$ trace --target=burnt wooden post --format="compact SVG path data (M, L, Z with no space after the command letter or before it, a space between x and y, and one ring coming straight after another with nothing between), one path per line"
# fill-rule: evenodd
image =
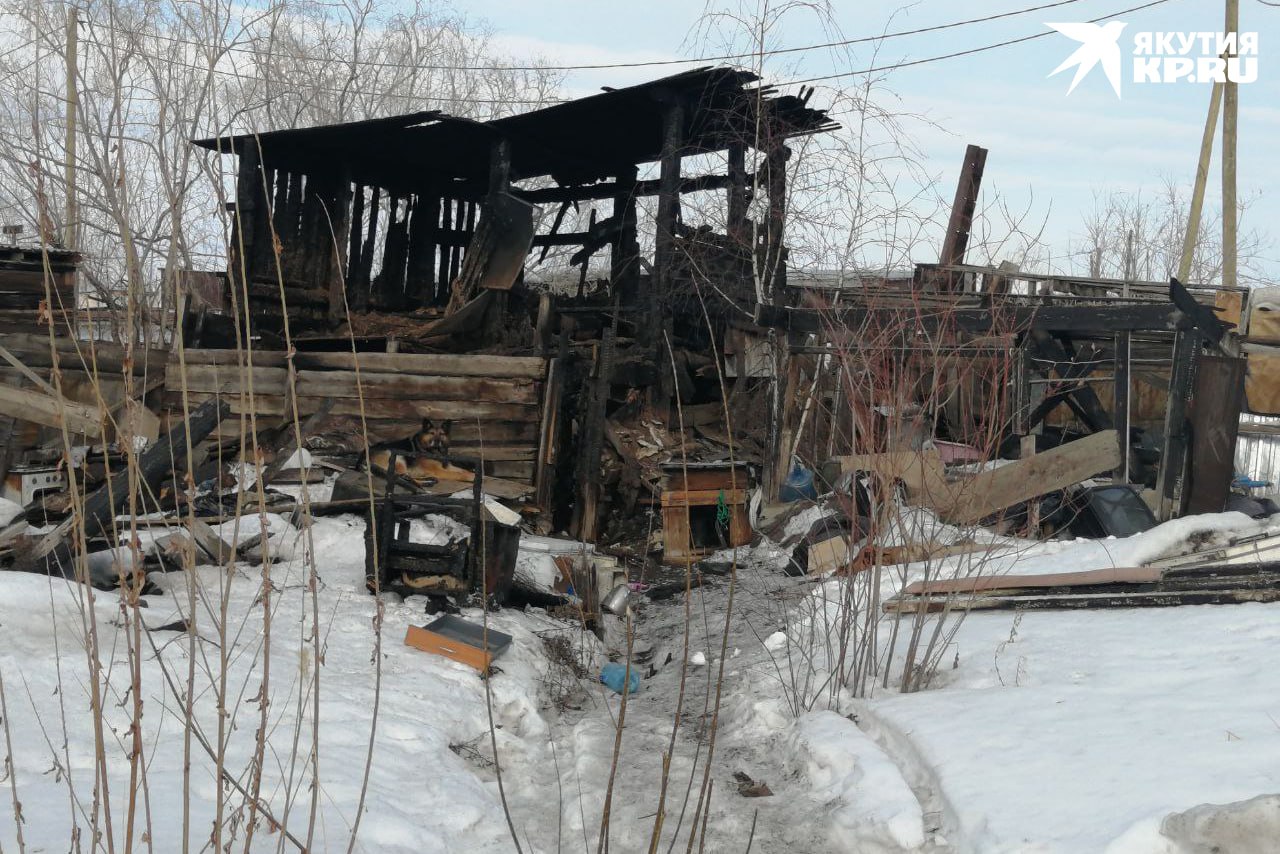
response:
M437 298L437 304L445 304L450 300L452 282L449 271L451 255L454 250L453 245L454 233L452 227L453 200L444 197L440 202L441 222L439 233L441 238L440 243L438 282L439 294Z
M613 216L618 222L619 227L611 246L611 263L610 276L613 289L620 297L620 305L634 306L639 296L639 249L637 237L638 227L636 200L637 167L632 166L616 178L616 193L613 198Z
M373 257L375 248L380 210L380 188L375 185L371 189L371 195L368 207L368 223L364 243L360 252L357 297L355 301L358 308L363 311L368 308L371 300L371 288Z
M679 189L685 108L682 102L677 101L668 105L663 118L663 138L660 169L660 184L655 225L654 275L656 287L650 287L646 302L645 344L652 348L657 348L659 333L662 328L661 317L662 305L668 297L672 283L671 278L676 225L680 215Z
M361 256L361 241L364 224L365 196L365 187L358 185L354 189L349 230L349 239L345 270L347 298L353 306L357 303L357 291L352 288L358 281Z
M1190 418L1192 427L1188 481L1184 489L1186 512L1192 514L1221 512L1225 509L1235 474L1235 454L1238 435L1240 413L1243 405L1246 359L1226 356L1205 355L1200 357L1196 371Z
M273 229L278 239L285 248L289 247L293 241L292 224L288 220L288 188L291 181L297 179L292 173L282 170L276 170L274 183L272 209L272 219ZM281 263L284 268L285 257L282 251Z
M320 198L323 179L309 173L305 178L301 207L299 238L297 246L298 256L298 277L308 289L316 288L323 273L319 266L321 261L326 255L322 255L321 236L326 233L327 229L322 232L320 225L323 214Z
M491 197L506 193L510 190L512 152L510 140L504 137L495 140L491 147L488 190ZM484 336L487 341L496 342L501 338L503 329L508 301L508 291L498 290L492 294ZM469 205L468 228L475 235L475 205Z
M349 171L344 168L339 175L330 200L327 222L330 228L325 231L328 265L327 269L329 306L328 310L330 322L336 323L341 321L345 312L345 274L350 234L359 229L359 224L353 225L352 200L352 187Z
M1194 380L1196 358L1199 348L1199 333L1193 329L1179 331L1175 337L1164 431L1164 441L1157 481L1158 510L1156 515L1162 522L1180 514L1181 509L1178 497L1185 469L1187 454L1187 406Z
M412 307L417 308L428 304L435 299L435 233L439 215L439 200L433 195L428 196L418 195L415 202L410 228L408 267L407 275L409 296Z
M661 156L658 200L655 224L655 255L651 285L646 293L643 322L641 326L640 344L654 354L655 363L662 365L665 361L664 349L661 345L664 307L669 301L673 287L676 227L680 217L680 179L685 115L685 103L677 100L667 105L663 118L663 140ZM658 384L649 388L649 401L664 419L673 396L671 373L667 370L658 370Z
M987 149L972 144L967 147L940 256L940 263L944 265L963 264L975 209L987 157ZM942 280L946 287L954 289L956 278L946 274Z
M232 279L241 295L254 274L256 220L260 212L258 201L260 154L257 138L249 137L243 141L239 157L236 190L234 234L231 257Z
M768 194L768 207L763 262L759 274L759 290L768 304L779 308L785 304L785 264L784 231L786 212L786 162L790 154L776 128L769 127L766 142L765 162ZM789 411L793 402L799 367L789 349L790 341L787 335L776 334L771 336L774 360L774 374L771 382L772 404L767 432L769 452L765 467L765 491L771 500L777 500L781 486L790 470L790 434L788 428ZM781 385L786 376L786 386Z
M784 236L787 205L786 194L786 164L791 152L782 142L780 138L775 142L771 136L766 157L766 165L768 189L768 211L765 260L761 274L762 291L773 306L785 305L785 249Z
M290 174L285 194L284 217L283 215L284 227L277 230L285 247L282 260L290 276L294 276L297 270L299 257L304 251L300 244L302 238L301 223L302 198L304 177L301 172Z
M578 473L577 494L572 527L575 537L586 542L593 542L598 534L601 457L603 449L606 410L610 391L616 332L617 302L615 297L614 324L604 328L582 434Z
M1114 343L1113 401L1112 420L1118 437L1120 458L1113 475L1114 479L1119 482L1129 482L1130 439L1131 333L1126 331L1115 334Z

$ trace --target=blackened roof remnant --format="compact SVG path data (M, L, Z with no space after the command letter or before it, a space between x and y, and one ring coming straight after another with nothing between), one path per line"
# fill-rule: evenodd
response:
M348 170L352 181L407 192L448 189L455 198L485 193L492 141L504 137L512 141L512 180L549 176L562 186L589 183L618 175L625 167L659 160L661 154L663 117L668 105L679 100L694 108L684 110L683 149L688 154L721 150L738 141L750 145L757 126L783 138L813 134L837 128L825 111L808 107L810 88L797 95L778 95L776 88L756 85L760 77L748 71L709 67L485 122L454 117L438 111L422 111L399 116L318 127L280 130L195 141L197 145L226 153L238 153L246 140L257 136L266 166L305 172Z

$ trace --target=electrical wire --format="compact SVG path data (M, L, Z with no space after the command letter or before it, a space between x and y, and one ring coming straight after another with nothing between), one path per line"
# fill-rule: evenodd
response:
M176 61L169 57L162 57L140 51L133 51L133 56L140 56L169 65L231 77L248 84L256 83L270 86L285 87L304 87L307 92L316 91L373 97L395 97L412 98L427 102L505 105L548 106L570 99L487 98L465 96L455 97L435 95L404 94L386 91L378 92L343 87L325 86L310 82L301 85L298 81L283 79L271 79L243 73L237 69L231 70ZM81 42L106 49L114 46L82 37Z
M936 32L1028 14L1077 3L1082 0L1057 0L1051 2L1001 13L913 29L843 40L785 48L678 59L570 65L543 64L522 66L497 63L481 65L410 64L364 60L354 63L340 59L343 64L411 70L488 71L570 71L622 69L723 62L850 46ZM149 34L146 38L205 49L220 48L230 52L246 53L254 56L303 61L331 62L331 58L278 53L237 46L223 46L172 36ZM124 35L136 35L107 25L92 24L105 30Z
M830 81L846 77L880 73L981 53L1054 35L1054 30L1041 32L960 51L863 69L844 71L797 80L781 81L786 85L801 85ZM420 96L328 86L307 83L306 90L373 97L389 97L420 98L425 102L503 105L548 106L565 102L571 99L508 99L430 95ZM134 53L158 61L200 71L210 71L215 74L234 77L242 82L279 86L295 86L295 82L281 79L275 80L241 73L238 69L229 71L215 67L201 66L178 62L168 57L160 57L140 51ZM1165 4L1171 0L1152 0L1146 3L1090 19L1087 23L1095 23ZM408 66L392 65L405 70L426 70L431 66ZM114 46L89 39L82 40L105 49ZM440 70L469 70L466 66L443 66ZM486 66L483 70L520 70L499 66ZM1052 6L1079 0L1060 0ZM705 61L711 58L687 61ZM1016 13L1003 13L1005 17ZM618 65L612 67L633 67ZM1038 10L1046 7L1033 7Z
M827 81L847 76L856 76L888 71L971 55L1038 39L1055 34L1051 29L1042 32L966 50L914 60L905 61L889 65L849 71L791 81L787 81L787 85L801 85ZM1091 19L1086 23L1096 23L1164 4L1170 0L1153 0L1147 3Z

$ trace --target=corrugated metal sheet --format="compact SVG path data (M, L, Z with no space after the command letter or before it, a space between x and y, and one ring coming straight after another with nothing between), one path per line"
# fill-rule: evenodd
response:
M1242 414L1236 452L1236 471L1255 480L1269 481L1272 486L1250 490L1256 496L1272 496L1280 494L1280 418Z

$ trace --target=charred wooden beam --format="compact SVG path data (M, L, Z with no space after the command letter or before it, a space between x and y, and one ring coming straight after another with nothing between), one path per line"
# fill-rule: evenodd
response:
M415 202L410 228L407 275L407 291L411 306L416 308L430 303L435 298L435 272L436 226L439 215L439 199L433 196L418 196Z
M389 309L398 309L403 307L404 297L404 279L408 237L407 228L409 215L408 200L393 195L389 200L389 210L388 227L384 249L382 267L378 275L379 285L380 305ZM401 213L401 202L404 202L405 210Z
M563 186L513 191L514 194L527 201L537 204L576 202L611 199L625 193L635 198L657 196L663 191L661 179L630 182L620 179L616 181L574 186ZM735 186L746 187L748 181L744 171L739 177L733 174L693 176L680 179L677 192L684 194L699 192L717 191ZM763 170L755 177L762 182L765 174Z
M345 304L345 275L351 232L359 232L359 223L353 223L352 204L352 186L348 171L344 168L340 173L329 200L327 221L330 227L324 234L326 247L329 320L335 323L343 318Z
M371 189L371 197L368 208L368 222L366 236L361 250L356 305L359 310L367 309L371 298L372 274L373 259L376 249L376 241L380 211L380 189L374 185Z
M1130 466L1130 398L1131 376L1131 332L1116 332L1114 360L1112 420L1116 429L1119 443L1120 461L1112 475L1117 482L1128 482Z
M1112 421L1091 386L1082 381L1092 372L1096 363L1092 358L1077 360L1074 348L1069 339L1057 338L1042 329L1032 329L1029 333L1029 344L1033 355L1054 365L1047 373L1057 373L1067 383L1081 381L1069 391L1063 399L1090 430L1096 432L1113 428Z
M209 435L222 419L230 416L230 408L226 401L210 399L192 411L187 419L177 423L166 436L140 455L136 463L138 483L145 492L158 493L162 482L186 457L186 449L197 444ZM111 535L114 528L114 518L130 497L132 472L125 470L116 473L108 484L85 498L80 514L83 520L86 539ZM61 526L41 540L28 558L30 565L25 568L73 578L77 577L72 548L67 541L71 528ZM117 580L111 576L92 579L97 584L110 586Z
M660 189L655 220L655 247L654 262L657 288L648 289L648 302L642 338L642 345L652 348L656 347L658 336L662 328L661 317L661 301L668 296L675 241L676 225L680 217L679 190L685 110L684 104L677 100L667 106L663 117L663 139L660 169Z
M1244 399L1246 359L1207 355L1202 357L1196 371L1191 409L1191 442L1186 504L1188 513L1215 513L1224 511L1235 473L1235 457L1240 413Z
M784 233L786 214L786 163L792 152L780 141L770 145L766 158L768 197L768 209L764 263L763 270L766 291L771 297L770 302L775 306L783 306L785 295L785 268L786 254L784 246Z
M240 153L237 178L234 224L231 252L231 267L235 281L241 284L251 278L255 271L253 261L255 257L254 238L257 232L255 222L261 210L258 202L260 152L256 140L251 139L246 141Z
M1185 473L1188 441L1187 406L1194 382L1195 364L1200 349L1199 332L1193 329L1180 332L1176 337L1173 352L1173 365L1170 373L1163 445L1156 485L1159 504L1156 516L1163 522L1181 513L1181 488Z
M345 275L348 298L354 305L355 301L353 288L353 283L358 280L360 261L361 238L363 233L365 205L365 187L358 185L354 187L350 220L348 250L346 260Z
M618 220L618 227L611 248L610 278L614 289L619 295L619 305L633 306L638 296L639 274L639 258L637 206L636 201L637 167L633 166L618 176L615 184L617 191L613 199L613 218Z
M921 309L861 308L804 309L763 305L757 306L755 320L758 325L800 333L817 332L833 328L857 330L866 326L900 326L905 337L917 332L950 328L973 333L1018 332L1032 329L1074 333L1109 333L1121 331L1177 331L1189 325L1185 316L1174 306L1166 304L1086 305L1003 305L992 308L943 308L931 313Z
M437 304L447 303L450 297L452 281L450 274L450 257L453 250L452 244L446 244L443 239L445 234L451 231L453 227L453 200L449 198L443 198L440 204L441 220L438 230L440 250L439 254L438 281L438 288L440 293L437 298Z
M967 145L966 150L939 262L946 265L963 263L971 229L973 216L985 166L988 150L975 145Z

